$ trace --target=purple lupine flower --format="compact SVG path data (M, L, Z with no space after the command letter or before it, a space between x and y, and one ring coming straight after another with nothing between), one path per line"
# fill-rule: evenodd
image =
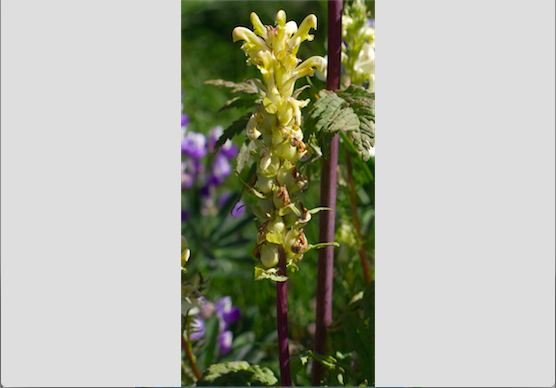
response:
M207 154L206 143L206 138L203 134L199 133L191 132L187 132L182 140L182 153L187 155L192 158L199 159L203 158Z
M181 210L181 220L182 222L187 221L187 220L189 217L189 212L186 210Z
M219 152L227 158L229 159L233 159L237 155L238 151L237 147L228 139L221 148Z
M214 304L211 302L207 301L205 297L201 296L202 297L198 298L203 300L203 307L200 312L200 316L205 320L211 317L215 310Z
M245 205L242 201L238 201L234 206L231 212L232 217L241 217L245 212ZM228 192L227 192L223 194L222 194L220 198L218 203L219 207L222 207L228 201L232 194Z
M204 321L198 318L194 318L192 322L190 324L191 331L190 338L192 340L197 340L203 337L205 333L205 326Z
M223 183L224 179L230 175L232 171L232 167L229 161L224 155L219 153L216 157L211 167L211 176L209 179L209 185L217 186Z
M231 349L232 347L233 335L231 331L226 330L226 331L221 332L219 336L219 342L220 354L223 355L227 354Z
M215 310L218 317L220 321L220 326L222 330L226 330L229 324L236 322L240 317L240 311L238 307L232 306L232 302L231 297L227 296L218 300L215 305Z
M368 18L370 19L367 19L365 26L367 27L371 27L375 28L375 19L374 19Z
M234 217L241 217L245 212L245 205L242 201L238 201L235 205L231 212L231 215Z
M190 172L186 172L187 168L187 164L185 162L181 162L181 186L184 190L192 186L193 182L193 176Z
M181 125L182 127L186 127L188 125L189 121L189 116L186 114L182 113L181 116Z
M209 131L208 140L208 148L211 153L214 149L216 143L223 133L223 128L222 126L219 126L215 127Z

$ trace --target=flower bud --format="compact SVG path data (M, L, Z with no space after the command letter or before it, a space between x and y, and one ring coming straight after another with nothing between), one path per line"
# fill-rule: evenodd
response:
M273 220L268 223L267 227L267 231L270 232L275 232L282 233L285 229L285 225L282 218L278 216Z
M266 150L261 151L261 158L259 162L259 170L262 176L269 178L275 177L280 166L280 161L278 157L270 153L269 149L264 149Z
M298 219L298 217L294 212L290 212L283 216L283 219L285 223L286 227L290 227L295 225Z
M266 243L261 245L260 252L260 258L261 262L266 268L270 268L274 267L278 264L279 260L279 255L278 246L274 244Z
M300 223L306 223L310 221L311 217L312 217L307 208L305 208L301 203L301 215L298 220L297 222Z
M246 128L246 132L247 136L250 140L254 140L258 138L261 134L261 133L257 128L257 118L258 118L256 113L254 113L250 118L247 124Z
M251 21L254 27L254 33L264 38L268 37L267 36L267 30L256 13L252 12L250 16Z
M286 102L283 102L277 112L277 118L281 125L286 125L292 120L293 116L294 113L292 108L291 105Z
M273 145L276 145L282 143L284 140L284 134L283 127L280 127L272 131L272 135L271 140Z
M190 256L190 251L189 249L185 249L181 256L181 265L183 268L188 261Z
M299 234L293 243L290 248L291 252L295 254L302 254L307 249L308 245L307 239L306 238L302 230L300 230Z
M290 162L289 161L285 161L280 168L277 174L277 180L279 185L282 186L286 186L288 189L294 185L294 170Z
M281 143L276 146L276 153L279 157L292 162L295 162L297 158L297 147L293 146L289 140L285 140L285 141Z
M260 173L258 171L257 173L257 181L255 185L255 189L256 188L264 194L269 194L272 190L274 186L274 180L271 178L266 177Z
M276 24L283 27L284 25L285 27L286 19L286 14L284 10L280 10L277 12L276 19Z

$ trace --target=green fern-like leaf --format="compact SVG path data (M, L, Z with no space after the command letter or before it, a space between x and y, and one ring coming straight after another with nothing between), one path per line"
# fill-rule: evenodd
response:
M248 79L243 82L239 83L235 83L230 81L226 81L221 79L214 80L208 80L204 82L205 84L220 87L232 88L231 93L240 93L255 94L259 92L259 89L256 80L252 79Z
M226 129L218 140L215 145L215 152L219 150L224 143L229 139L231 139L235 136L242 132L245 128L249 119L250 115L246 115L241 117L235 121Z
M257 95L249 94L243 94L227 101L223 107L219 111L219 112L230 109L235 108L249 108L253 107L261 101Z

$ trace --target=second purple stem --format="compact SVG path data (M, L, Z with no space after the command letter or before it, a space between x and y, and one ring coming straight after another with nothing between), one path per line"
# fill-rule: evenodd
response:
M327 336L327 329L332 320L332 301L333 279L334 246L327 246L319 250L317 289L317 304L315 342L315 353L323 355L327 352L326 342ZM337 133L331 142L328 157L324 160L321 178L321 206L333 209L320 214L320 229L319 242L333 242L335 230L336 191L337 183L337 168L339 137ZM334 91L340 89L341 52L342 0L330 0L328 4L328 54L327 89ZM324 374L324 366L320 363L315 361L312 378L312 386L319 386Z

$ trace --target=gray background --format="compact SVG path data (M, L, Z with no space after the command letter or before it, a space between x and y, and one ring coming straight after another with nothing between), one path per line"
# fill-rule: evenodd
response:
M377 94L376 231L376 386L475 387L551 387L555 383L555 68L555 4L552 0L463 2L462 1L378 1L376 7L376 90Z

